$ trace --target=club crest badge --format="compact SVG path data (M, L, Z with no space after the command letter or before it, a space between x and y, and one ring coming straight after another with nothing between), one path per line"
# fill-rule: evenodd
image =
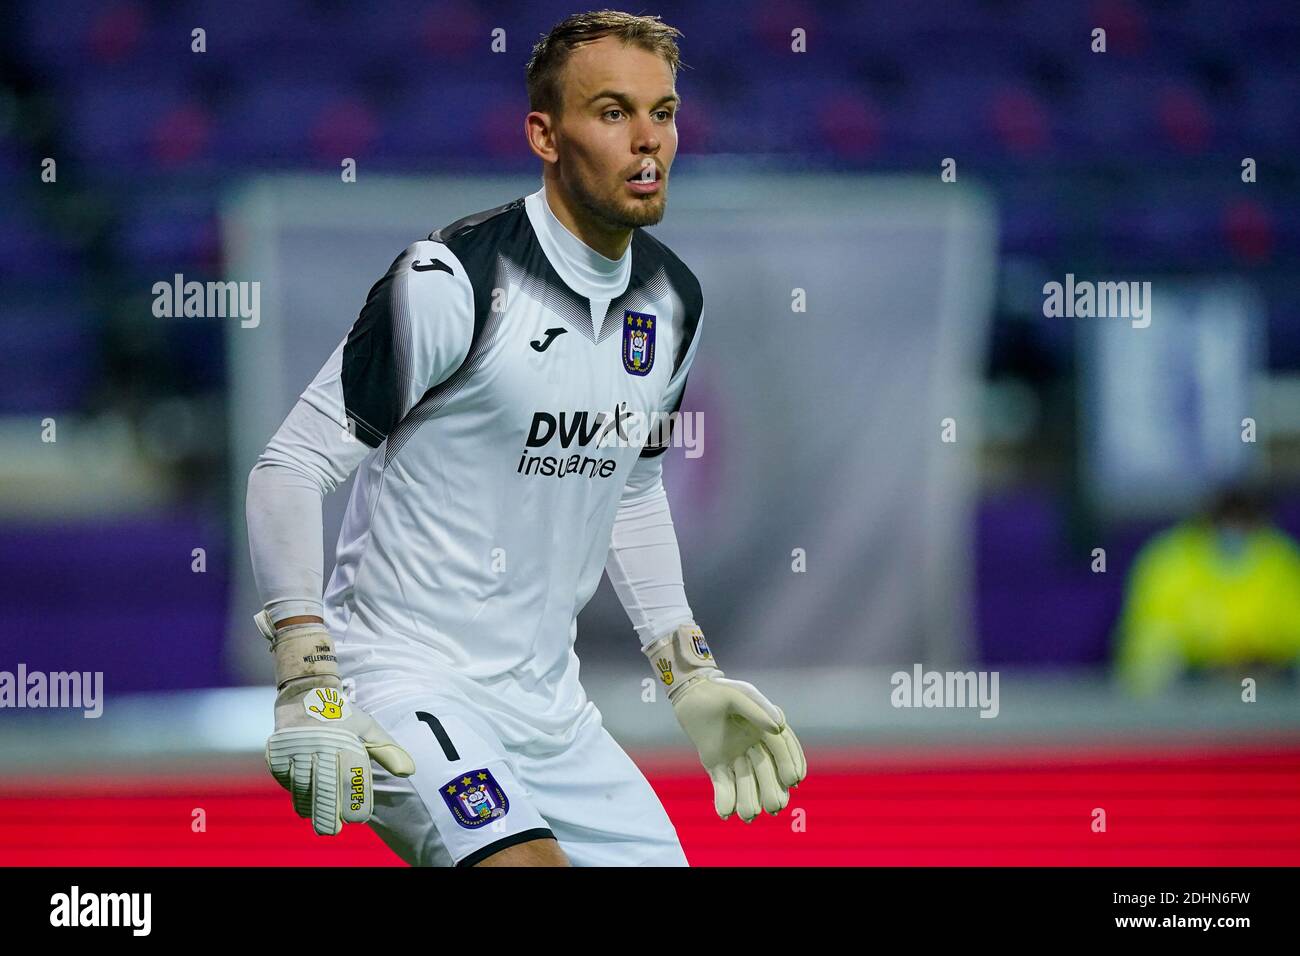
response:
M504 816L509 811L509 801L504 791L487 768L482 768L462 774L444 784L440 791L452 815L460 826L469 829L476 829Z
M651 314L625 310L622 347L622 355L624 368L629 374L643 376L649 373L654 362L657 318Z

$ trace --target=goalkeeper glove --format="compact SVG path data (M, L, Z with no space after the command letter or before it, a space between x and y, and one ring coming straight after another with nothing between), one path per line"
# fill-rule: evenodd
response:
M782 712L750 683L725 678L717 666L699 627L692 623L682 626L643 649L669 695L677 721L696 747L714 785L715 810L724 821L735 811L748 823L759 814L760 807L774 816L789 803L789 788L806 778L807 764L801 747Z
M271 642L278 692L275 705L275 728L267 743L264 755L271 774L291 794L297 815L311 818L317 835L337 835L345 823L367 823L373 810L372 758L393 775L407 777L416 771L412 758L367 713L354 705L342 691L332 639L321 623L294 624L276 631L265 610L254 616L259 630Z

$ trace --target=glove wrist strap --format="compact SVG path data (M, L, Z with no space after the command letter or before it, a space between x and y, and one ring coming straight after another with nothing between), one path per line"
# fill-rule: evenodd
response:
M254 617L258 627L270 643L270 650L275 659L275 677L277 690L283 690L288 683L311 677L312 682L302 681L303 686L323 686L331 683L338 687L339 674L333 641L328 632L321 624L312 622L275 629L263 611Z
M718 668L700 628L693 623L680 626L674 631L656 640L642 650L650 661L661 684L668 688L669 700L673 700L691 685L705 678L723 676L723 672Z

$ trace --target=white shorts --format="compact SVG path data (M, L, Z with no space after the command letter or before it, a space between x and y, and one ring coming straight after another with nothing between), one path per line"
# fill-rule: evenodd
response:
M355 700L414 758L416 773L401 779L374 765L374 807L370 825L401 858L413 866L470 866L510 846L533 839L553 837L574 866L688 866L673 825L646 778L601 724L599 712L593 706L568 747L543 753L503 745L488 710L445 688L426 691L414 681L390 682L358 674Z

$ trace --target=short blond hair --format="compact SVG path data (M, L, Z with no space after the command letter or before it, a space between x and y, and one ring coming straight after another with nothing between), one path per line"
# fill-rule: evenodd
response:
M560 22L541 38L534 47L526 68L527 88L531 110L558 117L562 111L561 79L564 67L577 45L613 35L627 44L632 44L662 57L670 67L674 80L682 63L676 39L682 35L679 30L662 22L658 16L641 16L608 9L571 15Z

